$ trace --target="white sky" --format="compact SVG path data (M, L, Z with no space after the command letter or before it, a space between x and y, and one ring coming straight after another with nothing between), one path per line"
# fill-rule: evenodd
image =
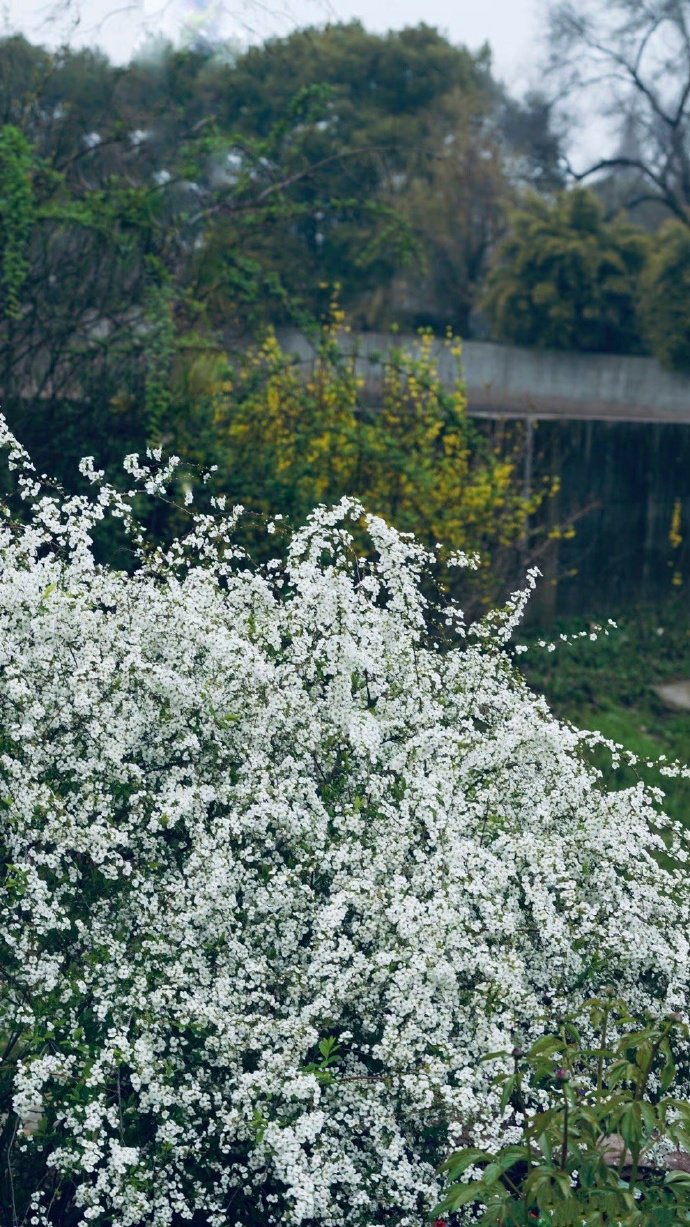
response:
M398 0L393 4L388 0L0 0L0 11L3 33L20 30L36 41L45 43L98 44L114 59L125 62L149 32L176 38L185 25L202 24L243 42L254 41L272 34L283 35L302 25L359 18L368 30L381 31L425 22L438 28L452 41L476 49L486 40L491 45L496 73L517 90L534 81L539 53L540 18L545 0Z

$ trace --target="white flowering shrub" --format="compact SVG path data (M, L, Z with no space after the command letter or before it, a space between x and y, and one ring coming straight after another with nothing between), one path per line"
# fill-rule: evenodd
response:
M439 1198L438 1164L458 1136L490 1138L502 1129L495 1090L479 1059L488 1049L509 1047L515 1027L528 1034L546 995L571 1002L610 982L636 1005L678 1006L687 995L689 914L683 833L663 818L644 787L610 794L583 760L579 733L558 723L518 677L504 649L525 600L520 595L469 633L456 606L431 609L424 595L434 558L351 501L317 511L274 560L256 566L234 543L239 510L188 508L190 532L165 549L148 546L130 510L142 491L161 497L173 467L128 460L135 494L118 496L85 461L93 497L66 497L36 478L27 457L3 427L2 434L24 509L0 515L0 798L4 871L0 924L0 1077L2 1222L167 1227L172 1224L419 1227ZM125 573L95 562L92 535L104 516L121 522L131 539L132 571ZM354 546L366 530L367 560Z

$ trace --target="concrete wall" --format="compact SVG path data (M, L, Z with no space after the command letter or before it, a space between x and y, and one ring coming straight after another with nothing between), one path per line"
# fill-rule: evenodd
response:
M466 342L463 346L463 366L470 413L479 416L548 418L690 423L690 378L664 371L655 360L647 358L551 352L482 342ZM358 372L366 381L367 396L375 400L380 383L382 365L373 358L386 354L393 345L417 346L419 337L368 333L342 336L343 349L356 352ZM278 333L282 347L308 363L314 358L312 346L298 331L286 329ZM451 384L455 377L455 362L441 341L434 343L440 376Z

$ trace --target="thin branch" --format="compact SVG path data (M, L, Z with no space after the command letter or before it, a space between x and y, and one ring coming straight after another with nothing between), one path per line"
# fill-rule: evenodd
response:
M601 170L621 168L625 167L638 170L658 188L660 195L658 199L664 204L682 221L688 223L688 211L669 186L664 176L660 175L641 159L622 156L617 156L600 160L581 172L576 172L567 159L564 159L567 173L572 177L575 182L582 182Z
M635 57L634 68L635 72L639 72L641 68L641 62L645 51L649 42L661 23L661 18L653 17L650 26L640 42L637 53Z
M615 208L608 209L605 214L605 220L610 221L620 212L621 208L631 210L644 203L665 204L665 201L662 201L659 196L651 192L646 192L625 199L623 203L615 206Z
M270 184L251 200L234 205L230 204L224 199L193 215L188 222L190 226L202 219L221 212L237 213L263 206L270 196L283 191L308 177L329 164L374 152L389 151L396 146L378 146L372 145L349 150L339 151L310 164L306 167L285 177L278 181Z

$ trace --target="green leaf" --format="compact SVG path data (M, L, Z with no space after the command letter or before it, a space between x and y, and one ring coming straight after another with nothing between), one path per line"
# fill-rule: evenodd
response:
M500 1111L503 1112L508 1104L515 1088L516 1083L518 1080L514 1074L505 1079L502 1091L500 1103Z
M664 1185L671 1186L683 1186L690 1192L690 1174L682 1171L671 1171L666 1174L664 1181Z
M552 1160L552 1147L550 1139L547 1133L544 1131L538 1136L538 1144L541 1151L549 1164Z
M626 1106L621 1114L619 1124L619 1130L627 1146L633 1153L638 1149L641 1142L642 1132L641 1110L639 1102L632 1102Z
M439 1168L440 1172L447 1171L452 1178L459 1176L469 1167L481 1161L488 1162L491 1157L486 1151L475 1148L466 1148L450 1156Z
M660 1081L663 1092L667 1091L675 1079L676 1069L671 1046L667 1038L660 1044L660 1052L664 1059L664 1064L661 1072Z
M653 1134L658 1127L658 1115L654 1106L647 1102L642 1102L640 1106L642 1118L647 1135Z
M548 1056L562 1051L564 1046L563 1041L560 1037L552 1036L545 1036L533 1044L529 1050L527 1056L530 1059L536 1056Z
M319 1041L318 1048L321 1055L327 1062L338 1049L339 1045L335 1037L329 1036Z
M529 1152L526 1146L522 1145L515 1145L502 1149L499 1153L496 1159L496 1165L500 1168L501 1172L505 1172L517 1163L528 1160L529 1156Z
M645 1040L640 1043L635 1052L635 1064L640 1070L645 1071L648 1069L652 1056L653 1048L650 1040Z
M446 1197L437 1209L454 1211L463 1206L473 1201L484 1201L485 1188L481 1181L473 1181L468 1184L454 1186L448 1193Z

